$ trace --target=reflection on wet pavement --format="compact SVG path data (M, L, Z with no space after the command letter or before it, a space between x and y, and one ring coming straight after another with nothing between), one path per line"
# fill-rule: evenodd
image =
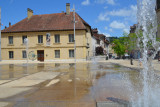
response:
M70 64L66 64L60 63L62 64L29 64L29 66L24 65L26 64L18 65L0 65L1 69L0 74L0 79L3 80L9 80L22 77L26 74L31 74L39 72L59 72L60 74L59 76L53 79L49 80L47 80L37 85L31 86L29 86L33 88L32 89L8 98L2 99L0 99L0 101L12 102L11 103L9 107L13 106L18 107L36 107L42 107L46 106L55 107L94 107L96 106L96 102L101 101L109 101L105 98L110 97L112 97L127 100L131 92L132 91L128 89L128 84L139 84L137 78L139 75L139 73L130 69L118 66L108 63L84 63Z

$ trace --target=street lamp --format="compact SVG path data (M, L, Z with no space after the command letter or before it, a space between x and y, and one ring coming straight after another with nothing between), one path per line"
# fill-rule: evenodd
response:
M73 4L73 11L74 23L74 52L75 62L76 64L76 44L75 41L76 43L75 38L75 22L76 24L75 17L75 6Z
M28 38L25 38L24 41L24 43L26 47L26 51L27 61L27 65L28 63L28 41L29 43Z
M0 9L0 62L1 60L1 7Z

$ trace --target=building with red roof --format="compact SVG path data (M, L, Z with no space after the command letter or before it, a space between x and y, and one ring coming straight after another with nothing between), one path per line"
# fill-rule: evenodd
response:
M33 59L41 61L54 60L74 60L74 58L79 59L85 60L88 57L93 55L92 46L92 37L91 26L78 15L78 13L75 13L75 21L76 19L75 28L75 42L74 39L74 16L73 12L70 12L70 5L68 2L66 5L66 12L49 14L38 15L34 15L32 10L28 8L27 11L27 17L12 26L10 22L8 29L6 26L5 28L2 32L2 60L26 60L28 56L28 58L33 60ZM28 51L26 51L25 40L27 40L28 38ZM76 45L76 56L75 54L74 45L74 41Z

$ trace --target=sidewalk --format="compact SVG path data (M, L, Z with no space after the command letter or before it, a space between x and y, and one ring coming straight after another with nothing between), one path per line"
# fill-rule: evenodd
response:
M43 62L39 61L33 61L29 60L28 62L29 64L40 63L75 63L75 62L74 58L73 60L60 60L46 61L41 61ZM25 60L2 60L1 62L0 60L0 65L5 64L20 64L27 63L27 61ZM92 61L80 60L76 60L76 63L83 63L84 62L85 63L90 62Z
M122 66L123 66L136 69L143 68L143 65L140 66L139 61L137 60L133 60L133 65L130 64L130 60L126 59L125 60L121 59L119 60L111 59L106 62L108 62L121 65ZM153 60L153 65L155 70L160 72L160 62L156 61L158 60Z

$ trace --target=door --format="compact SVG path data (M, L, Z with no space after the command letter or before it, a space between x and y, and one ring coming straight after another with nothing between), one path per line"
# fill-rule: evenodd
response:
M38 61L44 61L44 50L37 50L37 57Z

